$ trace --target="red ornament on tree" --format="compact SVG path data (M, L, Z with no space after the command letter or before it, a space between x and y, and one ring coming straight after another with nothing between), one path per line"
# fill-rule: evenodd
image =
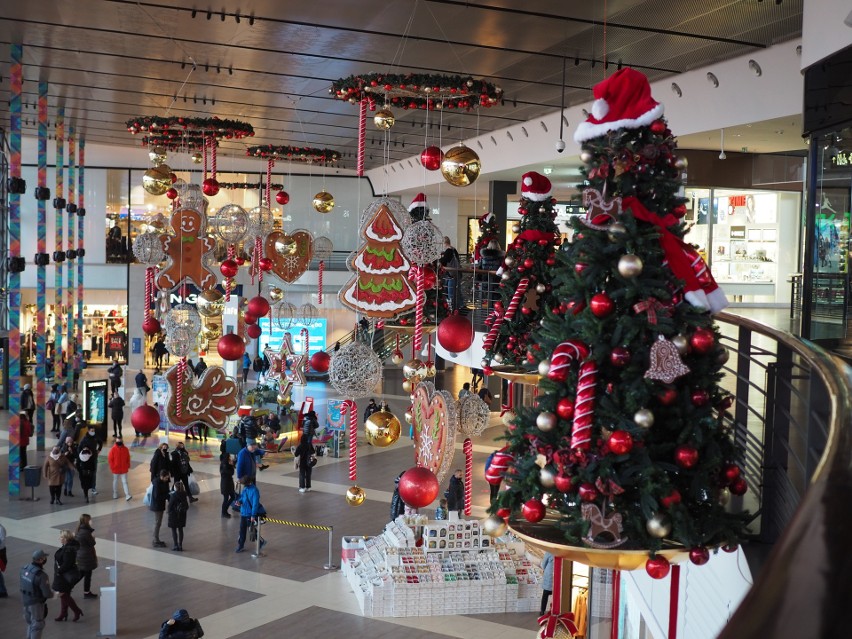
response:
M659 134L666 132L666 123L662 120L656 120L650 124L650 128L652 132Z
M565 311L570 313L575 316L585 309L586 306L584 301L572 300L564 304Z
M710 399L709 393L705 390L701 389L697 389L692 392L691 396L691 400L694 406L699 407L706 405Z
M621 368L629 364L631 357L630 351L624 347L614 347L610 354L610 360L613 366Z
M522 504L522 514L525 519L531 523L536 523L542 520L545 515L545 507L542 501L535 499L531 499Z
M633 440L630 432L619 430L612 433L607 443L609 450L616 455L623 455L629 453L633 447Z
M741 471L738 465L734 464L726 464L723 468L721 473L722 485L728 486L740 478Z
M566 493L570 492L573 487L571 477L560 472L556 475L554 484L556 488L559 492Z
M227 259L222 262L220 266L220 271L224 277L228 278L232 278L236 276L238 272L238 266L237 262L233 260Z
M687 207L683 204L675 206L671 213L678 218L683 218L687 212Z
M591 298L589 306L594 315L599 318L605 318L614 312L615 308L615 304L611 297L606 293L602 292L595 295Z
M677 464L683 468L691 468L695 466L699 458L698 450L692 446L688 445L680 445L675 450L675 460Z
M152 336L158 334L161 329L161 325L159 321L152 316L143 321L142 327L143 331L146 335Z
M595 501L598 497L598 493L595 485L589 482L584 482L586 483L581 484L578 490L579 498L584 502L591 502Z
M526 258L523 263L524 268L527 269L532 269L535 264L534 260L530 258Z
M732 553L736 552L738 548L738 544L734 544L732 543L730 544L726 544L721 547L723 551L728 553Z
M330 365L330 361L331 357L325 351L318 351L311 356L310 363L311 368L320 373L328 372Z
M742 496L747 492L748 488L747 483L745 479L740 477L732 482L729 488L732 494L738 496Z
M701 546L690 549L689 554L689 558L692 563L699 566L707 563L710 558L710 554L708 549L704 547Z
M277 203L283 206L284 205L288 204L290 200L290 196L287 192L282 190L277 192L275 198Z
M704 328L697 328L690 338L690 342L693 352L700 354L707 354L715 347L715 336L712 330Z
M250 299L247 304L247 311L258 318L266 316L269 312L270 308L269 302L262 296L258 295Z
M505 520L506 519L510 516L511 512L508 508L502 508L497 510L496 515L498 517Z
M253 324L246 327L246 334L252 339L256 339L261 336L262 330L260 326L256 324Z
M214 196L218 193L220 189L218 181L214 178L208 178L203 181L202 186L202 190L205 195L210 197Z
M669 406L674 403L677 398L677 392L675 388L670 387L666 387L658 392L657 397L660 403L664 406Z
M587 264L578 262L574 264L574 269L577 274L582 274L588 266ZM550 260L554 258L549 258L546 262L548 265L552 265ZM553 264L555 264L555 260L553 260Z
M229 333L219 338L217 345L217 351L222 359L228 361L235 361L241 359L245 349L244 341L237 335L233 333Z
M660 501L664 507L669 508L673 505L681 503L682 496L677 489L673 489L669 495L661 498Z
M665 557L659 556L648 559L645 566L647 574L654 579L661 579L667 576L670 571L670 562Z
M135 431L145 435L149 435L160 426L160 417L159 412L155 407L148 405L143 405L135 408L131 415L131 423Z
M574 402L569 397L564 397L557 401L556 412L559 417L565 420L569 420L573 418L575 406Z
M437 331L437 338L439 343L443 348L452 353L462 353L468 350L473 342L474 333L472 325L469 319L464 316L455 314L447 317L439 324Z
M421 152L421 162L425 170L434 171L439 169L444 158L443 150L436 146L429 146Z
M439 483L437 478L431 470L421 467L414 467L403 473L399 481L399 494L405 504L413 508L423 508L432 503L438 495L439 489Z

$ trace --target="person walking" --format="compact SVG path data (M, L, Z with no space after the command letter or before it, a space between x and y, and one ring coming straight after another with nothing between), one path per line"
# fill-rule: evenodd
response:
M540 563L543 573L542 587L543 591L540 607L540 617L546 613L548 601L553 591L554 569L554 556L549 552L545 552Z
M114 438L118 438L122 437L122 425L124 414L124 410L125 402L119 390L114 390L108 405L113 423L113 430ZM137 431L137 437L139 434Z
M250 525L256 525L258 518L265 513L260 503L260 494L253 477L242 477L240 481L242 488L239 499L236 503L240 506L240 512L241 518L238 544L235 550L236 553L243 552L246 539L247 532ZM261 539L261 549L265 544L265 540Z
M98 565L97 555L95 549L96 542L93 535L94 530L91 524L91 515L85 513L80 515L75 537L79 547L77 552L76 563L82 577L84 593L84 599L96 599L97 595L91 591L91 584L92 574Z
M36 407L33 392L30 384L24 384L20 397L20 409L25 412L31 424L32 423Z
M171 473L176 487L179 483L184 485L185 493L188 497L189 501L194 502L199 500L192 496L188 482L189 476L193 471L190 462L189 454L183 441L178 441L176 448L172 453L171 466Z
M146 397L148 392L150 389L147 377L141 367L138 372L135 376L135 385L138 390L140 390L141 394Z
M78 453L76 463L77 472L80 480L81 489L86 503L89 503L89 495L93 488L93 484L96 471L96 455L87 447L82 447Z
M315 454L316 450L312 444L311 439L308 434L303 434L297 447L294 453L296 458L299 472L299 493L311 492L311 478L313 466L315 466L317 462Z
M79 547L74 534L69 530L65 529L60 531L60 541L61 545L54 555L54 576L52 584L52 589L60 594L60 611L55 621L67 621L69 608L74 614L73 622L77 621L83 616L83 612L79 607L73 597L72 592L74 587L80 580L81 574L77 564L77 555Z
M250 356L244 351L242 359L242 380L245 385L247 381L252 362Z
M256 455L257 451L257 443L255 439L247 439L245 447L242 448L237 455L235 473L236 471L237 480L241 482L243 478L250 477L254 480L256 477L258 467Z
M78 451L77 445L70 435L61 443L60 450L61 454L65 456L72 465L65 470L64 475L63 496L73 497L74 468L76 464Z
M1 523L0 526L0 598L8 598L8 593L5 584L3 574L5 571L7 564L6 539L6 530Z
M172 551L183 551L182 544L184 537L184 529L186 524L189 505L188 494L184 483L176 481L174 489L169 497L168 504L168 527L172 530L173 544Z
M305 414L303 421L303 429L302 427L303 434L308 436L310 442L312 442L319 428L318 419L314 409Z
M94 464L94 471L91 477L91 494L95 495L99 494L96 488L97 482L97 463L99 454L103 447L103 442L98 435L94 425L89 425L87 433L82 439L80 443L80 450L87 448L92 452Z
M161 442L155 451L149 464L149 468L152 482L156 481L164 470L170 475L171 473L171 460L169 452L169 446L167 442Z
M121 386L123 371L116 358L114 358L110 367L107 369L109 378L111 385L111 389L113 393Z
M73 393L64 393L64 400L60 402L61 410L61 422L63 423L68 419L76 420L78 408L77 399L77 395Z
M156 548L166 548L166 543L160 540L160 531L164 514L166 510L169 499L170 487L170 472L165 468L160 470L156 478L152 479L152 485L151 502L148 509L153 512L155 516L155 521L153 529L153 535L152 546Z
M199 357L199 361L195 364L194 369L195 375L200 378L207 368L207 365L203 358L204 357Z
M458 399L461 400L465 397L472 395L470 388L470 382L465 382L460 390L458 394Z
M61 412L59 402L60 395L58 384L52 384L50 393L45 405L46 412L50 414L52 418L52 433L59 433L61 425Z
M204 636L204 632L198 620L190 617L186 609L180 609L174 612L172 616L173 617L162 623L158 639L199 639Z
M43 468L44 477L48 480L48 485L51 498L51 504L62 505L61 496L61 492L64 479L64 472L71 465L67 458L61 454L59 447L54 447L51 452L46 458Z
M226 452L220 453L220 465L219 469L220 475L220 491L223 496L223 500L221 508L221 518L231 518L228 508L236 497L234 478L235 469L232 457Z
M399 474L395 480L395 486L392 497L390 508L390 520L393 521L405 512L405 504L402 499L399 492L399 483L401 478L405 471L404 471Z
M163 358L168 352L167 348L165 344L165 339L161 334L158 338L153 347L153 351L155 363L156 368L161 368L163 363Z
M20 575L20 589L22 596L23 614L27 627L26 639L41 639L47 614L47 607L46 602L55 595L51 588L49 578L44 568L49 555L43 550L39 549L34 552L30 563L21 568Z
M380 410L374 398L370 398L368 404L365 408L363 416L364 423L368 420L371 415Z
M439 260L440 264L443 268L443 274L446 285L447 302L450 311L458 310L460 304L460 299L458 282L461 276L460 267L461 266L459 252L453 247L449 236L444 236L444 250Z
M464 483L461 469L456 469L453 476L449 479L449 486L446 493L447 503L449 511L456 511L461 519L464 503Z
M27 465L27 450L30 439L34 434L34 428L32 420L29 416L26 411L22 410L19 414L19 469L23 470Z
M124 446L123 440L119 437L115 441L108 454L108 463L113 476L113 499L118 499L118 484L120 479L122 484L126 501L130 501L132 497L128 486L127 477L130 467L130 454L129 449Z

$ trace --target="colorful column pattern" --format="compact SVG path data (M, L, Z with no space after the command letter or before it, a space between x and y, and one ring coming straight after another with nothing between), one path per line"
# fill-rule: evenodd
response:
M20 406L20 313L21 304L20 283L20 274L11 272L8 274L9 360L9 408L11 415L9 431L9 495L16 498L20 493L20 421L17 416ZM11 83L10 102L10 178L21 178L21 128L23 68L22 63L22 46L18 44L11 44L10 79ZM9 218L8 222L9 252L11 257L20 256L21 214L20 207L21 193L9 193Z
M84 249L85 196L85 139L81 138L78 143L78 168L79 184L78 188L77 247L78 251L77 264L77 285L76 340L78 357L75 358L75 375L79 380L82 370L82 358L84 287L84 257L80 254Z
M67 265L66 308L66 336L65 341L69 375L68 378L69 388L76 389L76 379L72 363L78 350L74 345L75 326L75 308L74 295L76 291L74 282L75 268L74 262L69 260ZM73 127L69 127L67 164L68 176L68 207L66 207L68 226L66 253L75 248L75 223L72 204L76 204L76 175L75 171L76 149L75 131Z
M36 402L37 406L36 419L36 446L39 451L45 450L46 413L44 407L47 397L45 380L47 376L45 323L46 311L46 266L37 266L36 315ZM47 81L39 81L38 113L38 186L47 188L47 122L48 104L47 100L48 86ZM47 216L47 200L37 200L37 252L41 254L47 253L46 240Z
M63 298L63 282L64 272L63 263L54 263L55 276L54 281L54 328L53 373L54 383L60 384L62 380L61 375L61 366L63 327L63 314L62 310ZM64 120L65 110L64 106L59 106L56 121L56 191L55 196L56 200L64 199L64 179L65 125ZM61 251L63 246L64 224L65 211L63 207L55 207L55 251Z

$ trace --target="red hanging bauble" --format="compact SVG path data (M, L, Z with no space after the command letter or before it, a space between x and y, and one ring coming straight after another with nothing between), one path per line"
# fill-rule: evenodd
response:
M610 360L613 366L621 368L629 364L631 357L629 349L622 347L614 347L610 354Z
M703 565L707 563L710 558L710 554L708 549L701 546L690 549L689 554L689 558L692 563L696 565Z
M738 465L732 463L724 465L721 472L721 477L720 477L722 485L727 486L739 479L741 475L741 470Z
M290 197L287 192L282 190L277 192L275 198L277 203L283 206L289 203Z
M273 263L271 259L267 257L263 257L258 260L258 265L261 270L265 272L269 272L273 267Z
M586 263L577 262L574 266L574 269L577 274L582 274L588 266ZM547 258L549 259L545 262L549 265L551 265L550 260L553 258ZM555 264L555 259L554 262Z
M258 318L253 314L247 311L243 313L243 322L247 325L255 325Z
M149 435L160 426L160 418L159 411L155 407L148 405L143 405L135 408L131 415L131 424L135 431L144 435Z
M573 418L575 406L574 402L569 397L564 397L557 401L556 412L561 419L569 420Z
M680 204L673 208L672 213L675 217L679 218L683 218L687 212L687 208L684 204Z
M659 119L651 123L650 128L652 132L660 134L666 132L666 124L663 120Z
M421 152L421 162L425 170L434 171L439 169L444 158L443 150L436 146L429 146Z
M145 334L151 336L158 334L161 330L161 325L159 321L152 316L144 320L142 325L142 329Z
M437 338L440 345L446 350L452 353L462 353L468 350L473 342L474 333L472 325L469 319L463 315L449 315L438 325L437 334Z
M706 405L710 400L709 393L705 390L701 389L697 389L692 392L691 396L691 400L694 406L699 407Z
M535 499L531 499L522 504L522 514L525 519L531 523L536 523L540 521L544 518L546 509L542 501Z
M241 359L245 349L245 345L242 339L237 335L233 333L229 333L219 338L217 345L217 351L222 359L228 361L235 361Z
M645 566L647 574L654 579L662 579L668 575L670 571L670 562L665 557L659 556L648 559Z
M619 430L612 433L607 443L609 450L616 455L623 455L629 453L633 447L633 440L631 434L628 432L623 430Z
M422 508L428 506L437 498L439 490L439 483L436 476L431 470L421 467L414 467L403 473L399 480L399 494L405 504L413 508Z
M679 445L675 451L675 462L683 468L692 468L698 463L699 457L699 453L697 449L689 445Z
M237 256L235 259L236 264L239 266L243 266L246 262L245 258L241 256Z
M269 302L262 296L258 295L250 299L247 304L247 311L258 318L266 316L269 312L270 308Z
M202 186L202 190L205 195L210 197L214 196L219 193L220 187L218 181L214 178L208 178L203 181Z
M690 342L693 352L700 354L707 354L715 347L715 337L714 332L706 328L697 328L690 338Z
M580 496L581 501L587 502L591 502L595 501L598 497L598 492L594 484L586 482L581 484L578 490L579 498Z
M554 484L556 489L560 492L567 493L571 491L573 486L572 482L571 477L560 472L556 475Z
M535 264L534 260L531 258L526 258L523 263L524 268L529 269L533 268Z
M732 494L738 496L742 496L747 492L748 488L747 483L745 479L740 477L732 482L729 488Z
M669 508L673 505L681 503L682 498L681 495L677 489L673 489L669 495L665 496L660 499L660 502L664 507Z
M325 351L318 351L311 356L310 361L310 366L319 373L324 373L328 372L330 365L330 356Z
M605 318L614 312L615 308L615 303L607 293L603 292L595 295L591 298L589 306L594 315L599 318Z
M167 190L165 194L167 198L173 200L177 198L178 194L177 190L173 187L172 187Z
M677 398L677 392L675 388L671 387L667 387L662 389L658 392L657 397L660 403L664 406L669 406L674 403Z
M221 263L220 267L220 271L224 277L228 278L232 278L236 276L238 272L239 267L236 261L227 259Z
M262 330L260 326L256 324L252 324L246 327L246 334L252 339L256 339L260 337L262 333Z
M586 306L585 302L581 300L571 300L571 301L564 303L565 312L569 312L573 315L579 314Z

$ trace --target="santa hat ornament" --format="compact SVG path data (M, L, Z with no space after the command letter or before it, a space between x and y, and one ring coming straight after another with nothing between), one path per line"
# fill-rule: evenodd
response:
M552 186L550 180L546 177L536 172L528 172L523 175L521 183L522 192L522 196L530 201L542 202L551 197Z
M418 193L414 198L411 203L408 207L408 211L411 212L416 209L421 208L428 208L426 200L426 195L423 193Z
M623 128L636 129L648 125L663 116L664 106L653 99L648 79L644 74L630 68L623 68L595 86L593 92L595 98L589 118L577 127L573 139L579 144L614 130Z

